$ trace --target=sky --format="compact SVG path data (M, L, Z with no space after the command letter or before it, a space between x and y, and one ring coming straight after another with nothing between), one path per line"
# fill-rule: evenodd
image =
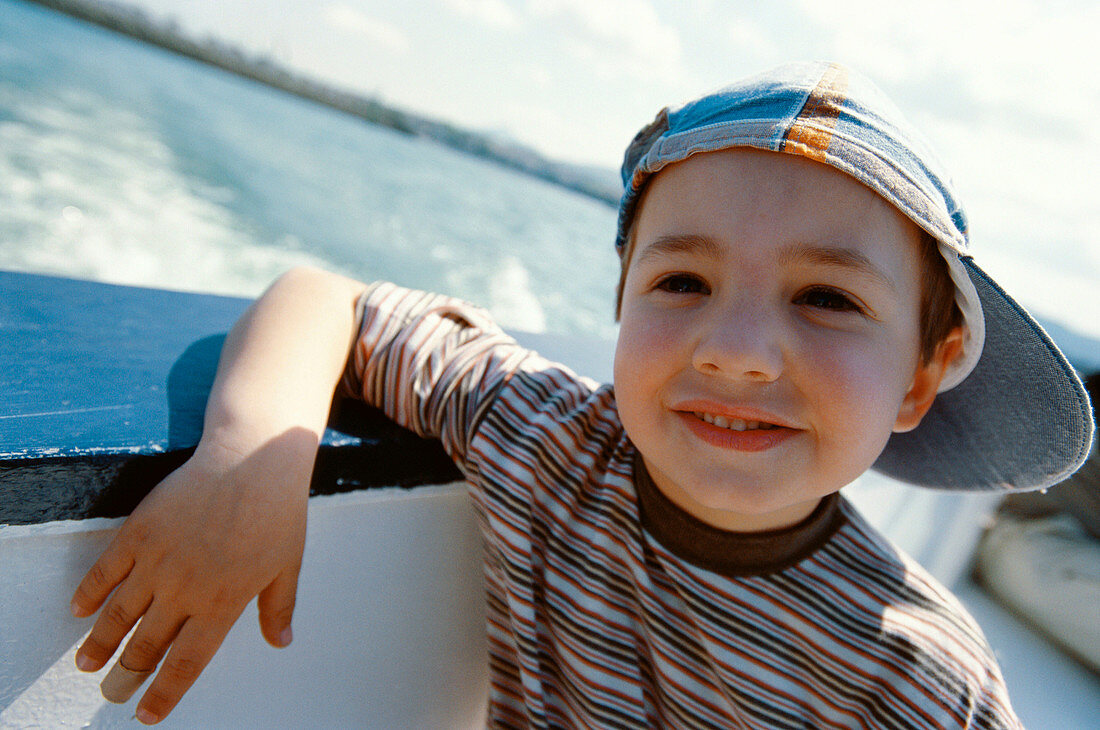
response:
M172 17L196 35L213 35L345 88L370 93L395 106L521 141L556 159L617 169L625 143L662 107L678 103L739 78L787 61L826 59L851 65L883 88L932 143L946 163L969 211L976 251L988 240L991 272L1034 290L1032 309L1072 310L1071 322L1100 336L1100 307L1093 302L1100 279L1100 145L1100 52L1094 36L1100 25L1100 4L1092 0L923 0L919 2L772 0L386 0L131 0L158 18ZM1048 245L1064 266L1043 266L1035 246Z

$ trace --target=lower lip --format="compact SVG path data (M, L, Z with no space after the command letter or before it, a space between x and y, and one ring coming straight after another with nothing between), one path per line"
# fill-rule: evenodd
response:
M722 448L746 452L756 452L765 451L781 444L798 433L798 430L784 427L776 427L769 429L758 429L739 431L720 427L706 422L689 412L676 412L694 434L709 444Z

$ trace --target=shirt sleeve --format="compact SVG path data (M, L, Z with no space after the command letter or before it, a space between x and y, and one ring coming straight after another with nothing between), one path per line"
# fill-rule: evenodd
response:
M387 282L372 283L358 301L359 328L341 385L345 391L382 410L390 419L424 437L440 438L447 453L463 468L469 442L495 395L517 368L533 354L506 335L484 310L452 297L406 289Z

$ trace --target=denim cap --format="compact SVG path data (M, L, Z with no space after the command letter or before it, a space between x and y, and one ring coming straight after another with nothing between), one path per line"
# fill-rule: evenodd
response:
M892 478L927 487L963 490L1023 490L1047 488L1073 473L1088 456L1094 429L1088 396L1076 373L1039 325L975 263L970 251L966 216L945 172L925 141L905 122L896 107L870 81L835 63L809 63L784 66L711 93L674 110L663 109L652 123L640 131L626 151L622 171L624 191L620 204L616 248L624 256L628 233L646 182L660 170L695 154L742 147L799 155L841 170L881 195L936 240L956 288L955 299L963 315L963 351L945 375L933 406L915 430L893 434L872 468Z

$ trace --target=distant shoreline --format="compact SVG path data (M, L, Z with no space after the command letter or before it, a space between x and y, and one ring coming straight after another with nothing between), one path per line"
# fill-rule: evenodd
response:
M618 205L621 190L596 171L550 160L531 149L514 143L504 142L439 121L387 106L376 99L339 89L289 69L268 57L252 56L222 41L212 38L201 41L188 37L176 22L153 19L142 9L125 3L108 0L28 0L31 2L289 93L408 135L426 137L446 146L502 165L591 197L614 207Z

